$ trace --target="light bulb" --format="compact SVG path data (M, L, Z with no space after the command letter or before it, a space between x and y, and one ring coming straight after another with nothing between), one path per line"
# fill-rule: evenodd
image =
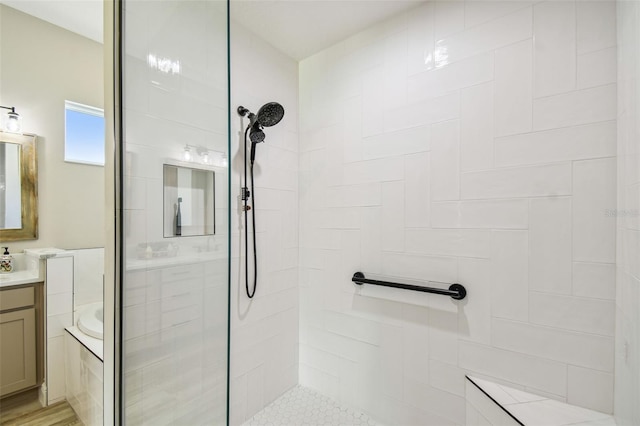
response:
M7 115L4 127L5 131L13 133L20 133L22 128L21 123L21 116L14 112L9 112Z
M185 161L190 161L191 159L191 153L189 148L188 145L185 149L183 156Z
M204 152L203 157L203 162L206 164L208 164L210 160L208 152Z

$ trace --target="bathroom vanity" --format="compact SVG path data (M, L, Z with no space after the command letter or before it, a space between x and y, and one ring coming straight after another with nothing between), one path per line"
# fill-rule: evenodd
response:
M44 366L43 362L43 282L13 284L21 280L0 281L0 398L15 393L41 385L43 381Z

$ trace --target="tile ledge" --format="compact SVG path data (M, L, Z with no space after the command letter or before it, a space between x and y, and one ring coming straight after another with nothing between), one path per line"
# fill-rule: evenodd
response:
M467 375L466 380L476 387L494 403L519 424L523 426L541 424L541 419L545 419L545 424L556 426L616 426L614 416L558 401L545 397Z

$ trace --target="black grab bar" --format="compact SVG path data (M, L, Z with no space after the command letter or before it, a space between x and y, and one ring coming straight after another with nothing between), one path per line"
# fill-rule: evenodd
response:
M403 289L436 294L446 295L456 300L463 300L466 296L466 290L463 285L456 283L450 285L448 289L444 289L406 284L375 280L365 278L365 275L361 272L355 272L351 281L359 285L368 284Z

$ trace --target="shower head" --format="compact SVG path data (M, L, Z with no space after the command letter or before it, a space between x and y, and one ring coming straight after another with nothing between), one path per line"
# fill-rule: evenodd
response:
M257 121L261 126L266 127L270 127L275 125L279 123L282 119L284 115L284 109L282 105L276 102L269 102L260 108L257 114Z
M284 109L282 105L276 102L269 102L261 107L256 115L242 105L237 108L237 111L240 116L246 116L248 113L248 117L250 120L250 125L255 125L256 123L263 127L270 127L279 123L282 119L284 115Z
M257 122L251 125L250 132L251 148L250 155L250 159L252 166L255 159L256 148L257 144L263 142L265 138L265 133L260 129L260 125ZM246 139L246 132L245 137Z
M263 142L265 138L265 134L260 128L259 124L256 122L251 126L250 133L250 139L252 143L259 143Z
M261 107L256 115L241 105L237 109L237 113L241 116L248 116L250 122L246 129L249 133L250 139L252 143L250 159L252 164L254 163L256 146L259 143L264 142L265 138L265 134L262 129L264 127L270 127L279 123L282 119L284 115L284 109L282 105L276 102L269 102ZM245 130L245 147L246 145L246 132Z

